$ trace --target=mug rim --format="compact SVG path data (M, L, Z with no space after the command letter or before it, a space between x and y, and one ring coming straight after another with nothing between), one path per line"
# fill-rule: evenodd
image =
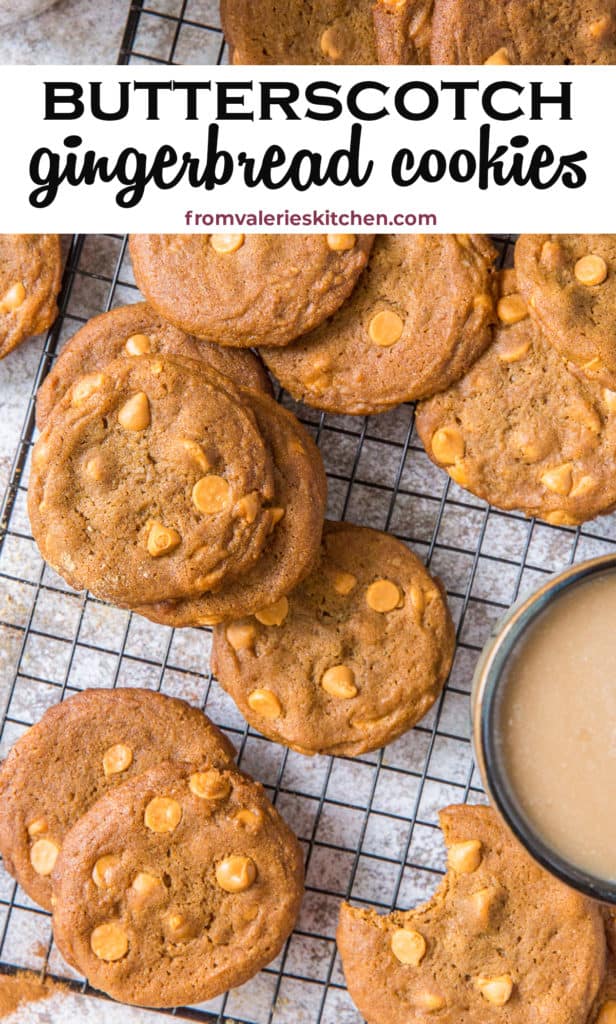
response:
M479 659L473 680L473 743L475 758L487 794L516 838L540 865L569 886L596 900L616 905L616 879L611 882L573 864L548 845L531 825L519 805L496 751L498 729L496 707L505 667L514 648L539 615L567 590L600 574L616 570L616 552L578 563L551 577L534 592L515 603L496 626Z

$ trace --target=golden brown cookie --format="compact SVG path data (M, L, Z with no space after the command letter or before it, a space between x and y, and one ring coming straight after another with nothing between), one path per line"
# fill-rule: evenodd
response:
M285 349L262 348L262 355L269 368L294 397L322 410L346 414L374 414L404 402L429 396L449 386L467 370L491 341L494 312L492 269L496 253L485 236L453 235L378 235L368 266L350 299L324 325Z
M74 826L65 841L54 871L54 935L60 951L95 987L126 1003L162 1007L200 1003L246 981L277 955L296 921L303 890L303 862L298 841L265 796L262 787L237 771L212 769L208 764L190 769L163 763L122 785L97 802Z
M453 626L441 588L404 544L387 534L346 523L325 523L320 561L312 573L288 598L252 617L215 627L211 668L250 724L268 737L307 754L323 753L354 756L383 746L412 727L425 715L441 692L451 666L455 640Z
M51 906L51 873L68 829L100 796L118 784L167 759L192 763L222 765L232 762L235 751L224 735L198 710L182 701L143 688L84 691L51 708L12 748L0 771L0 848L5 866L31 898L48 910Z
M0 359L5 356L24 340L45 330L54 322L58 313L56 300L61 285L62 265L59 235L22 235L0 234Z
M421 65L430 63L431 20L434 0L376 0L374 7L375 35L379 63L398 65Z
M418 406L415 426L430 458L447 471L456 483L501 509L517 509L556 525L575 525L616 507L616 478L613 471L616 446L616 394L572 373L529 316L526 304L517 289L515 271L504 271L498 308L501 319L494 343L457 385Z
M231 381L203 363L176 357L143 355L128 359L124 357L77 381L61 399L35 447L28 496L30 519L34 536L46 560L76 589L89 589L99 597L126 606L201 594L227 576L231 579L254 564L266 542L275 518L269 505L274 496L273 465L252 413Z
M56 362L37 393L37 425L41 430L45 425L53 407L79 377L100 370L120 356L136 356L146 354L176 355L202 361L240 385L271 393L271 386L268 375L258 358L249 351L231 351L186 334L169 324L144 302L120 307L89 320L62 349Z
M130 240L130 251L137 283L152 306L166 319L184 331L223 345L245 347L264 345L282 346L317 326L337 310L351 292L367 261L373 240L371 236L333 235L133 235Z
M616 0L491 0L435 0L432 31L431 60L432 64L555 64L616 64Z
M226 39L231 49L233 64L375 64L377 60L373 14L374 0L221 0L221 17Z
M616 235L521 235L516 245L515 260L520 288L529 305L530 312L543 329L546 338L564 358L572 362L586 377L616 391Z
M349 992L369 1024L425 1024L426 1020L447 1024L493 1024L496 1019L511 1024L586 1024L605 972L605 935L599 907L567 887L540 868L513 839L493 810L486 807L454 806L441 812L440 821L448 851L448 872L431 900L419 908L382 917L370 910L341 905L337 939Z
M608 951L606 976L597 1000L595 1011L592 1015L589 1024L616 1024L616 909L605 907L604 912L606 927Z
M318 556L327 498L327 481L320 453L309 434L292 414L267 397L243 390L242 395L253 412L262 435L271 453L274 466L275 490L273 505L276 520L269 540L256 564L238 580L191 600L155 604L135 609L142 615L156 622L174 627L211 625L222 620L251 614L278 602L304 579Z

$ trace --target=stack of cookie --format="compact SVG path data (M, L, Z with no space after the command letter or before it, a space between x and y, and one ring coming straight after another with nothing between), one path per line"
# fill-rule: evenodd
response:
M614 472L616 453L616 236L610 235L527 235L517 239L514 270L505 270L499 277L498 325L493 343L458 383L418 406L416 426L428 454L458 484L499 508L520 510L555 525L577 525L616 508L616 478Z
M54 939L65 958L96 987L124 1002L164 1008L201 1002L247 980L277 955L297 919L303 890L303 860L298 842L266 797L261 786L236 768L231 744L200 711L180 701L145 689L87 690L50 709L13 747L0 772L0 848L7 868L31 898L53 913Z
M420 0L285 0L281 3L270 0L221 0L221 16L232 63L237 64L450 64L526 65L616 64L616 5L613 0L532 0Z
M45 558L70 584L123 607L136 608L160 621L188 618L193 625L253 611L275 617L280 600L307 574L318 552L326 498L326 479L318 450L299 422L269 397L267 377L253 353L225 351L171 327L144 303L105 314L88 323L66 347L39 394L37 409L41 435L34 449L29 494L29 510L33 533Z

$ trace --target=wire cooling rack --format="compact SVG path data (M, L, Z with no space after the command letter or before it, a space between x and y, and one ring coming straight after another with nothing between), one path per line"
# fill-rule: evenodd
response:
M419 726L383 751L356 759L308 758L282 748L249 729L208 671L210 630L172 631L73 591L42 561L31 536L26 510L29 459L34 437L34 395L63 342L94 314L138 299L123 236L73 236L68 253L58 320L45 339L0 518L0 694L3 700L0 751L3 757L16 739L54 703L88 686L144 686L184 698L204 708L237 744L241 766L264 782L272 799L300 837L306 856L307 892L298 926L279 958L249 983L211 1003L162 1014L218 1024L357 1024L361 1020L346 992L334 940L339 901L365 902L385 912L419 903L432 892L444 868L444 853L437 824L437 810L451 802L484 800L473 764L469 735L469 692L474 664L493 624L520 594L571 562L616 549L616 516L607 517L576 530L553 527L490 508L460 489L428 460L415 433L413 407L407 404L385 415L365 419L322 415L279 396L311 430L321 449L330 481L329 515L388 530L412 546L445 584L457 627L458 645L452 674L441 700ZM224 58L224 43L217 18L217 4L208 0L154 0L131 4L120 62L221 62ZM9 972L25 968L39 970L90 995L94 992L62 959L53 945L49 915L34 905L5 872L0 869L0 971ZM510 262L512 239L498 238L502 263Z

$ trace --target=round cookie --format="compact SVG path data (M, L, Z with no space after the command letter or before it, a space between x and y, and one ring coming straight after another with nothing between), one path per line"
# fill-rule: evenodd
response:
M616 235L521 235L516 245L515 260L520 288L529 305L531 313L543 329L546 337L562 356L580 369L585 376L616 391Z
M60 240L58 235L28 235L0 234L0 359L4 357L24 340L47 329L57 317L58 311L56 300L61 285L62 267Z
M434 394L458 379L491 342L494 313L492 267L496 254L490 242L483 236L443 235L379 235L376 240L370 261L351 298L322 326L286 349L262 348L263 359L282 384L294 397L316 408L343 414L374 414L401 403Z
M266 542L274 519L267 505L274 496L273 465L253 416L231 381L200 362L171 356L144 356L118 359L97 373L82 378L64 395L34 448L28 503L33 534L45 559L76 589L89 589L99 597L126 606L201 594L227 576L239 575L256 561Z
M379 916L373 911L342 904L336 937L349 993L369 1024L424 1024L427 1019L444 1024L492 1024L496 1019L511 1024L586 1024L604 974L605 963L605 936L599 907L562 884L540 868L512 838L494 812L488 807L451 806L439 814L448 853L448 873L430 901L414 910Z
M435 0L432 28L431 59L432 64L528 64L532 65L601 64L616 64L616 0L484 0Z
M232 351L188 335L169 324L144 302L120 307L89 320L63 348L52 369L37 392L36 413L38 429L44 427L54 406L78 378L101 369L120 356L135 356L145 354L175 355L202 361L238 384L271 394L269 378L261 363L253 353L246 351Z
M136 609L142 616L161 624L177 627L208 625L230 618L248 615L276 604L300 583L310 570L318 554L327 500L327 481L320 452L307 432L293 415L268 397L244 390L242 394L255 416L258 426L271 453L274 465L276 522L269 540L256 564L236 582L223 583L220 588L193 599L145 606Z
M336 235L132 235L130 241L130 252L138 285L152 306L166 319L181 329L222 345L245 347L264 345L283 346L321 323L338 309L351 292L367 262L373 240L372 236Z
M616 507L616 478L613 470L616 447L616 395L572 373L537 328L517 290L515 271L504 271L498 309L502 319L494 343L458 384L417 407L416 428L430 458L445 469L456 483L501 509L517 509L556 525L576 525Z
M166 759L202 764L223 765L232 762L235 752L230 742L201 712L182 701L146 689L128 688L108 690L86 690L54 706L14 744L0 771L0 849L6 867L30 897L48 910L51 906L51 871L67 832L77 820L107 790Z
M431 24L433 0L376 0L374 7L374 17L377 51L379 63L389 65L430 65Z
M322 753L353 756L381 747L412 727L426 714L441 692L451 666L455 642L454 629L441 588L412 553L393 536L350 524L325 522L320 562L309 577L273 612L215 627L211 668L250 724L268 737L307 754Z
M164 763L138 776L104 797L77 822L66 838L54 872L54 936L60 950L88 979L93 986L128 1004L161 1007L201 1003L247 980L277 955L297 919L303 890L303 861L298 841L265 796L262 787L239 772L198 766L191 770Z
M375 64L377 59L373 18L373 0L254 0L221 0L221 18L226 39L232 51L232 64L292 65L303 64Z

